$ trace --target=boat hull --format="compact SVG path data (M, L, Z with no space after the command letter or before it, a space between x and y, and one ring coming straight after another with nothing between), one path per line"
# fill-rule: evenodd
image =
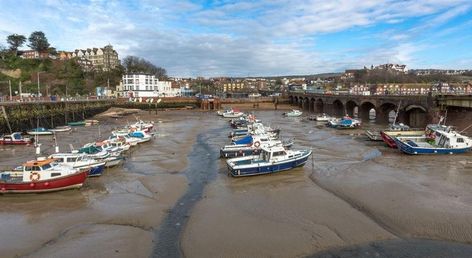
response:
M64 190L69 189L80 188L83 184L87 176L88 170L79 172L66 176L54 179L45 180L41 180L36 182L8 182L0 181L0 193L4 194L9 193L37 193L50 192Z
M397 144L398 149L407 154L415 155L426 154L460 154L468 152L471 150L471 147L461 148L436 148L416 147L399 140L395 137L396 146Z
M97 166L90 168L90 169L88 173L88 177L94 177L101 176L103 174L105 166L105 164Z
M6 140L0 140L0 145L26 145L34 143L32 141L18 140L12 140L14 141Z

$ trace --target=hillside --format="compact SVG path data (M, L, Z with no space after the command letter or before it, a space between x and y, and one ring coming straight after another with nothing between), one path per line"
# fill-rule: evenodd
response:
M75 59L67 60L35 59L24 59L14 56L10 56L4 59L0 59L0 95L8 95L7 81L11 79L12 85L12 90L14 94L19 91L19 82L22 81L22 92L37 94L38 76L39 78L40 90L42 95L66 95L66 90L68 95L84 95L95 94L95 88L100 86L105 87L109 78L111 87L118 84L122 74L122 69L109 72L93 71L87 72L82 70L81 66L77 63Z

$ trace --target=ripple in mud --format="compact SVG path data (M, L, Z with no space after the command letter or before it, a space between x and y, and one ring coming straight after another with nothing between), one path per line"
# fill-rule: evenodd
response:
M471 257L472 251L472 245L441 241L414 239L404 240L396 240L392 240L373 242L365 245L353 246L343 248L328 250L307 257L314 258L346 258L369 257L383 258L390 257L429 258L442 258L446 257L451 258L465 258Z

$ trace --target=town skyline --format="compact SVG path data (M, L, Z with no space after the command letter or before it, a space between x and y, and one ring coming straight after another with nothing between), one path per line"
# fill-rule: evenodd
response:
M165 68L172 77L217 77L221 76L236 77L258 77L330 73L386 63L406 64L408 69L470 69L472 65L472 53L468 44L472 38L471 3L460 0L444 2L427 0L417 1L364 1L360 3L349 1L304 1L297 4L290 1L240 1L236 2L178 1L116 1L111 3L106 1L54 1L36 2L7 0L2 2L5 15L0 16L0 44L6 46L5 37L13 33L28 35L33 31L41 30L47 35L51 45L60 50L72 51L76 49L99 47L112 44L122 58L128 55L144 57L157 65Z

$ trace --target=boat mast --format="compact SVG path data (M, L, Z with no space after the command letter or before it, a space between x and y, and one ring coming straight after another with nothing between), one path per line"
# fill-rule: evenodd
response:
M392 125L395 125L397 117L398 117L399 112L401 105L401 99L397 108L397 110L395 114L394 120Z

